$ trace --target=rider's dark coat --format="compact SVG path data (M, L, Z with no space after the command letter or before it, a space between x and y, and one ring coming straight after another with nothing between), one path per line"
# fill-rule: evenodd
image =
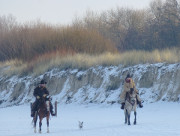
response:
M46 87L39 86L35 88L34 91L33 95L36 97L38 96L41 97L45 94L49 95L49 92Z
M37 86L34 90L33 94L36 98L35 102L33 103L32 107L31 111L32 109L32 113L38 110L39 103L41 99L39 99L45 97L43 96L44 94L49 95L49 92L46 87L42 86ZM50 109L51 115L53 115L54 116L52 103L50 101ZM33 117L34 115L35 114L30 115ZM40 98L37 98L38 95Z
M38 96L41 98L42 98L44 94L50 95L49 94L49 92L46 87L41 86L38 86L34 89L34 93L33 94L36 98L35 102L33 104L32 111L36 111L38 109L39 101L40 99L37 99L37 95Z

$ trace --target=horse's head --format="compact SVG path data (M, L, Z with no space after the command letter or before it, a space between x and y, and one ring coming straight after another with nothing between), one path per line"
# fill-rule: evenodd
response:
M39 102L42 104L46 102L47 101L51 101L53 99L49 96L43 97L44 96L40 97Z
M40 97L39 101L40 103L44 103L45 102L45 98L44 97Z
M136 93L134 89L135 88L131 88L129 92L127 92L126 98L130 103L135 104L136 102Z
M134 90L134 88L130 88L130 94L133 94Z
M42 97L40 97L39 102L39 108L44 108L46 105L46 98Z

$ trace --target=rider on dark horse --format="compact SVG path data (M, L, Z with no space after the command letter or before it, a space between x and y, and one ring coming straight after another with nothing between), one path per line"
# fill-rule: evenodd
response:
M36 98L35 102L33 104L31 111L31 117L34 117L35 111L39 110L38 109L39 104L40 102L40 98L44 98L43 97L46 99L49 94L49 92L46 87L47 82L46 82L43 80L41 80L40 84L34 89L34 93L33 94ZM50 103L50 112L52 116L55 116L55 113L53 111L53 106L51 102Z

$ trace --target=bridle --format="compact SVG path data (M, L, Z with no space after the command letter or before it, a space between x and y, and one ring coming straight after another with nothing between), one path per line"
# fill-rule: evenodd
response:
M128 92L126 94L126 101L128 101L133 107L135 105L136 101L136 94L135 96L131 96L131 94L132 93ZM133 90L132 94L135 93Z

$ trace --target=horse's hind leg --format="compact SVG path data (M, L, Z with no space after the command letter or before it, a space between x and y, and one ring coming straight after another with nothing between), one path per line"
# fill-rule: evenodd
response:
M130 114L128 112L128 125L131 125L130 120Z
M37 116L37 112L35 112L35 116L33 117L34 125L34 133L36 133L36 128Z
M125 125L128 121L128 125L130 125L130 114L126 108L125 113Z
M137 114L135 110L134 114L135 118L134 121L134 125L136 125L136 116Z
M130 123L130 112L129 112L126 110L127 115L128 125L132 125Z
M47 117L47 133L49 133L49 117Z
M127 122L128 113L127 110L125 110L125 125Z

